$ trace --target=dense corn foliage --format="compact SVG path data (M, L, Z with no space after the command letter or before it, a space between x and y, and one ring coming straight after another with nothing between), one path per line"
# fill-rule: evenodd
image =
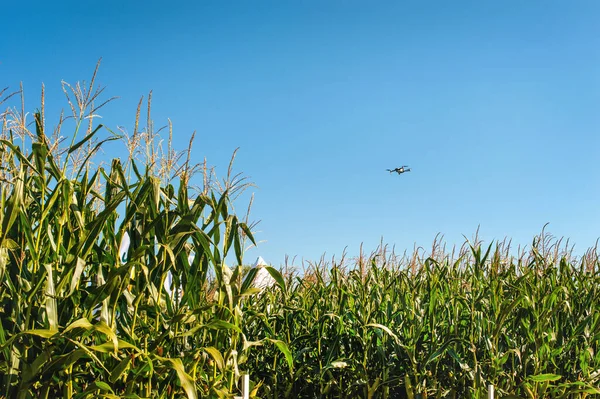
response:
M231 199L244 186L244 179L234 175L213 189L208 184L190 196L189 181L193 167L188 158L178 167L176 155L169 149L161 153L148 111L148 125L138 132L139 106L133 136L119 136L94 123L99 91L93 89L94 78L89 86L63 84L72 115L60 119L52 134L46 134L44 106L33 114L33 123L27 122L27 113L9 108L3 115L1 138L0 247L0 372L2 380L0 396L21 398L152 397L223 397L236 390L239 374L237 358L247 351L242 333L241 300L255 293L248 278L241 280L242 248L246 239L253 240L249 226L231 212ZM123 138L131 154L125 163L115 158L106 166L93 167L91 159L106 142ZM272 339L263 341L288 354L285 344ZM131 241L126 254L119 254L126 233ZM231 270L224 262L230 252L237 265ZM63 133L71 144L61 146ZM171 287L164 285L171 274ZM205 168L204 181L210 180ZM69 126L73 131L62 133Z
M369 257L315 265L304 271L280 272L267 266L277 285L264 290L252 286L256 271L242 268L245 241L254 242L248 221L233 214L233 200L247 183L237 174L216 185L205 165L191 165L189 151L180 157L169 147L162 152L152 126L149 103L146 127L139 129L139 106L132 135L115 133L95 123L101 90L93 89L94 78L89 86L63 84L71 113L60 117L50 133L46 127L43 96L41 108L31 115L11 107L1 115L0 164L0 398L187 397L230 398L239 394L239 374L250 373L252 397L275 398L483 398L487 383L494 384L500 397L537 398L582 398L596 395L600 374L600 291L596 251L577 260L541 235L528 250L511 257L510 245L465 245L455 257L435 247L428 255L419 250L409 257L397 257L381 248ZM129 157L94 166L97 150L119 138L125 141ZM204 184L199 190L190 190L192 174L201 169ZM125 254L121 245L126 234L131 242ZM233 260L235 267L225 266L225 259Z
M498 397L541 398L581 398L600 393L597 388L600 377L600 315L597 310L600 305L600 279L597 272L598 262L581 261L577 264L569 262L567 255L559 256L547 251L543 256L539 238L530 252L517 259L506 256L507 248L500 245L494 247L466 246L458 260L452 261L449 256L398 258L380 253L348 270L335 263L328 268L315 268L310 276L289 281L285 290L252 299L248 304L244 331L247 336L277 338L288 344L294 357L294 369L283 369L277 352L252 356L254 379L264 380L269 397L313 397L410 398L423 397L485 398L488 384L494 384Z

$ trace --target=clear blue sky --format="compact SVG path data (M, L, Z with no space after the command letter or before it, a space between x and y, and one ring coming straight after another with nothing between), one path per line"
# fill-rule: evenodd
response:
M450 243L463 243L463 234L471 238L479 225L485 241L509 236L515 244L528 245L546 222L552 235L570 237L579 252L594 244L600 233L600 1L559 1L285 1L271 1L201 1L9 2L3 5L0 47L0 85L15 87L24 82L29 110L37 106L40 83L46 83L48 102L64 106L59 82L88 79L99 56L103 58L99 79L107 94L121 97L102 111L107 126L123 125L132 129L137 100L153 89L155 125L173 120L178 147L184 148L193 130L198 131L194 153L200 161L205 155L223 176L232 150L241 146L235 167L257 183L252 217L260 222L256 238L266 241L247 253L247 262L259 255L278 266L286 254L309 260L341 253L346 246L350 255L356 254L362 241L369 252L382 240L400 250L413 248L414 243L428 248L438 232ZM409 164L413 171L401 176L391 175L384 169Z

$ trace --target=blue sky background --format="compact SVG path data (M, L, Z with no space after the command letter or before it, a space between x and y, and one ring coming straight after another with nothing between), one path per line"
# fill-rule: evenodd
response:
M487 241L511 237L514 244L528 245L546 222L552 235L569 237L580 253L600 238L600 24L600 2L594 1L354 1L279 1L158 2L116 1L10 2L3 5L0 46L0 85L15 88L23 81L30 111L38 105L40 83L46 84L48 107L65 107L59 81L88 80L98 58L103 58L98 82L107 87L106 94L121 97L101 111L105 125L132 128L138 99L153 89L153 113L156 126L172 118L177 147L184 149L193 130L197 131L194 153L199 162L205 155L223 177L233 150L240 147L235 168L257 183L252 218L259 221L257 238L264 242L247 253L248 262L260 255L275 265L282 264L285 254L311 260L342 253L357 254L361 242L369 252L382 240L400 251L419 245L429 248L436 234L442 233L450 244L463 242L463 234L471 238L480 224L480 236ZM384 169L409 164L413 171L401 176L391 175Z

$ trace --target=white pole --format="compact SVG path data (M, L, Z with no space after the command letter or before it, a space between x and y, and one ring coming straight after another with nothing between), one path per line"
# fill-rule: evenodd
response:
M249 379L249 374L245 374L241 376L241 384L242 396L235 396L234 399L249 399L250 388Z
M494 399L494 385L490 384L489 386L488 384L488 393L487 398L490 399Z
M249 399L250 387L249 380L249 376L248 374L244 374L243 376L242 374L242 398L245 399Z

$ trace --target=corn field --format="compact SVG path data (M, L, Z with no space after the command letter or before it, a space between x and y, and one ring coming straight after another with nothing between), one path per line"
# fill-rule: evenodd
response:
M191 164L190 148L180 154L171 148L172 126L165 149L152 124L150 95L145 126L140 127L142 102L138 105L133 133L115 132L97 122L97 111L109 101L99 100L103 89L94 89L95 73L89 85L62 83L68 106L51 130L46 124L44 92L39 110L26 114L22 89L11 96L6 90L0 93L0 103L6 103L0 136L0 379L0 398L232 398L240 393L240 375L250 374L252 398L483 398L488 384L494 384L498 398L584 398L599 395L600 363L600 278L597 252L593 248L579 259L542 233L528 249L513 255L506 241L486 246L466 243L455 255L435 245L431 252L417 251L409 256L397 256L383 246L367 257L313 264L305 270L267 268L277 285L262 289L252 284L258 270L243 268L244 247L255 242L247 215L236 215L233 202L249 183L243 176L229 172L221 182L205 164ZM121 142L129 156L103 162L101 148ZM202 177L202 187L191 189L195 173ZM131 242L125 252L122 245L126 234ZM8 104L21 99L21 109Z
M600 335L598 307L600 298L597 257L591 253L576 265L550 251L543 257L540 252L543 245L539 239L530 250L518 259L507 257L508 247L501 244L485 248L466 245L456 261L441 252L437 257L407 257L385 256L385 247L364 261L350 262L350 271L334 263L328 268L317 266L308 274L290 281L283 291L278 290L249 300L245 335L261 338L275 337L287 343L293 355L294 367L286 374L280 372L279 353L257 356L249 370L254 370L252 376L264 382L271 397L450 398L485 398L488 384L495 385L498 398L585 398L599 393L600 357L597 352Z

